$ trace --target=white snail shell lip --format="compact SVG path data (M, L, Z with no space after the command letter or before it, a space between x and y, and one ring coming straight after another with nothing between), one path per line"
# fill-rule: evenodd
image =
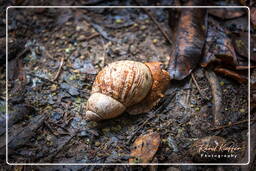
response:
M88 100L87 105L87 109L86 116L85 116L87 120L97 120L108 119L116 117L125 111L126 107L122 104L116 100L109 96L105 95L101 93L93 93Z

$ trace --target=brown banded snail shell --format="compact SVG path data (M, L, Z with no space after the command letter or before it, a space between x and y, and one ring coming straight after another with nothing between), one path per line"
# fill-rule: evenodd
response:
M163 70L160 62L154 62L144 63L126 60L124 61L120 61L114 62L108 65L99 72L93 84L92 89L91 95L88 100L86 106L86 114L85 116L87 120L94 120L94 121L113 118L119 116L126 110L129 114L139 114L147 112L151 110L154 105L158 102L167 88L170 81L170 77L167 71Z

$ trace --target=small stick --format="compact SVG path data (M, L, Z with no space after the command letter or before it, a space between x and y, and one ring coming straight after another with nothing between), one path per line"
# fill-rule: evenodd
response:
M256 67L256 66L236 66L236 70L242 70L255 69Z
M131 136L127 141L127 144L131 144L130 143L138 132L152 119L156 116L157 113L159 113L163 112L163 109L165 109L167 105L171 102L174 97L176 93L174 92L175 93L168 95L170 96L166 98L163 104L164 105L162 105L154 111L149 113L154 114L152 115L143 122L142 125L141 125L135 130Z
M45 51L44 51L47 57L48 57L53 60L57 60L45 49Z
M53 80L51 81L54 81L59 77L61 70L62 67L64 62L64 58L62 56L60 63L60 65L56 74Z
M244 120L233 123L226 125L221 126L209 129L211 130L209 131L214 131L226 128L232 127L238 125L243 124L249 121L248 120L247 118L246 120ZM255 122L256 120L256 119L251 119L250 122Z
M29 51L29 48L25 48L23 51L18 54L17 58L20 58Z
M172 45L173 43L171 39L170 39L168 35L162 28L162 27L151 13L150 11L145 8L142 8L144 11L151 19L156 25L167 41ZM136 0L134 0L136 4L138 4L140 6L142 5Z
M48 82L52 84L59 84L57 82L49 80L49 79L41 77L31 73L28 73L29 76L30 74L30 76L38 78L46 82Z
M44 120L44 124L49 130L53 135L58 136L57 132L56 134L55 132L51 126L45 121Z
M191 90L192 89L190 88L187 93L186 102L186 104L188 104L191 94ZM191 85L192 79L190 79L189 83L190 87L191 87Z
M221 88L219 84L219 81L216 75L213 71L205 71L206 76L210 85L212 91L213 103L213 110L214 124L215 126L220 125L224 118L224 117L221 112L222 108L222 93Z
M208 98L203 95L205 94L203 94L201 89L197 82L197 81L193 73L191 73L191 75L192 79L195 84L197 89L198 89L199 93L202 97L203 99L210 100Z
M224 68L215 68L214 71L218 73L222 74L231 78L232 78L237 81L241 84L245 84L249 81L248 80L245 76L238 74L238 73L228 69Z
M86 37L86 41L90 40L91 39L100 35L98 32L96 32L90 35L91 36Z
M138 131L144 127L150 120L154 118L152 115L151 117L150 117L143 122L142 125L137 128L134 132L132 136L128 139L127 143L130 144L130 143L134 137L138 132Z

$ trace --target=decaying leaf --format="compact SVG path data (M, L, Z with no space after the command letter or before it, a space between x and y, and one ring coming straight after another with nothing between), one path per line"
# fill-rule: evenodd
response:
M226 33L227 31L221 27L219 23L213 19L209 17L208 24L209 22L208 27L207 40L206 40L204 56L201 62L201 66L204 67L208 66L210 63L215 62L219 62L234 66L237 65L237 57L231 40L227 35Z
M256 62L256 35L251 35L251 52L250 59L255 62Z
M209 14L222 19L231 19L235 18L240 17L246 13L246 10L245 9L237 8L211 8L213 9L208 9L208 12Z
M179 15L179 21L175 25L173 29L174 40L175 44L173 45L173 49L170 56L170 60L168 68L168 72L169 72L172 79L180 80L188 76L198 63L201 58L201 53L204 45L206 32L205 25L204 26L205 20L205 9L193 8L189 8L187 9L181 9L178 11ZM194 2L190 1L185 5L194 5ZM170 15L170 23L175 22Z
M251 10L250 16L252 24L256 27L256 7L252 7Z
M248 33L240 33L238 34L233 36L232 40L236 51L238 54L244 57L248 58Z
M158 133L154 132L151 132L145 135L142 135L137 138L132 146L131 155L131 156L133 158L129 159L129 163L149 163L153 158L158 149L160 142L160 136Z

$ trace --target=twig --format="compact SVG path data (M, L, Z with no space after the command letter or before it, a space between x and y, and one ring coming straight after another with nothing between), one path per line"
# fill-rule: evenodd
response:
M130 143L134 137L138 132L138 131L144 127L150 120L154 118L155 115L154 115L152 116L151 116L146 120L142 123L142 125L137 128L133 133L133 135L130 135L132 136L128 139L127 144L131 144Z
M247 77L239 74L239 73L233 71L225 68L220 68L218 67L213 70L216 72L222 74L231 78L237 81L241 84L246 84L248 81Z
M62 129L68 133L66 134L69 134L70 136L70 131L64 127L54 122L50 121L48 121L49 123L54 125Z
M144 11L151 19L156 25L167 41L172 45L173 43L171 39L170 39L168 35L162 28L162 27L151 13L148 9L144 8L142 8ZM138 4L140 6L142 5L136 0L134 0L136 4Z
M49 80L49 79L41 77L31 73L28 73L29 76L30 74L30 76L38 78L46 82L48 82L52 84L59 84L57 82Z
M243 124L248 122L248 119L247 119L245 120L244 120L233 123L226 125L221 126L209 129L211 130L209 131L214 131L226 128L233 127L234 126ZM255 122L256 120L256 119L251 119L250 122Z
M47 50L46 48L44 51L44 52L48 58L49 57L51 59L56 61L56 57L55 59Z
M44 121L44 124L49 130L53 135L58 136L58 134L56 134L52 127L46 122L48 121Z
M186 104L188 104L191 94L191 88L189 88L189 90L187 92L186 100ZM190 78L189 85L191 87L192 78L191 80Z
M172 100L175 94L175 92L171 94L167 97L166 98L162 105L156 110L152 112L150 112L152 115L142 123L142 125L137 128L133 133L129 139L128 138L127 144L131 144L130 143L134 137L138 132L141 129L152 119L156 116L157 113L163 112L164 109L166 109L166 105L168 105Z
M212 111L214 119L214 124L215 126L220 125L224 118L223 114L221 113L222 107L222 93L217 76L216 75L213 71L205 71L206 78L207 78L210 85L212 91L213 101L213 111Z
M100 35L98 32L96 32L87 37L86 38L85 40L87 41L91 39Z
M236 66L236 70L242 70L255 69L256 67L256 66Z
M203 94L201 89L200 86L199 86L197 81L194 75L194 73L191 73L191 75L192 79L195 84L197 89L198 89L199 93L202 97L203 99L208 100L210 100L208 98L203 95L205 94Z
M56 74L53 80L51 81L54 81L59 77L62 67L64 63L64 59L62 56L60 63L60 65Z
M122 41L118 39L110 36L108 34L101 26L97 24L92 22L92 19L85 15L81 16L84 18L86 22L90 24L101 36L107 40L119 43Z
M17 58L20 58L29 51L29 48L25 48L23 51L18 54Z

